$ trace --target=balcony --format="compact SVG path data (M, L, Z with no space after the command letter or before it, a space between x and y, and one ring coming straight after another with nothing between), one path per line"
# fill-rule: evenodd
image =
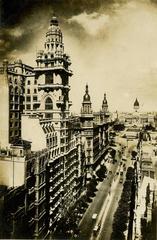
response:
M61 89L66 89L70 90L70 86L69 85L57 84L48 84L44 83L46 84L39 84L38 87L39 92L41 90L50 91L53 90L51 91ZM59 100L57 101L62 103L63 101L64 100Z
M52 66L47 66L37 67L33 70L38 71L42 71L40 72L46 71L61 70L65 71L66 72L70 75L74 74L71 72L73 71L66 68L62 65L58 65L60 64Z

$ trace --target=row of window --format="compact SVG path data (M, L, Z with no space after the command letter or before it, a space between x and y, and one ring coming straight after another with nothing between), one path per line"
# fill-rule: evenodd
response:
M28 88L27 90L27 94L30 94L30 89ZM35 88L34 90L34 94L37 94L37 89Z
M26 108L24 105L24 109L29 110L31 110L31 104L26 104ZM36 110L37 108L36 104L33 105L33 110Z
M16 85L18 83L18 79L17 78L13 79L10 77L9 80L10 84L13 80ZM31 80L28 80L27 83L27 85L31 85ZM36 85L37 83L37 79L35 79L33 84Z
M21 87L17 87L16 85L15 89L13 86L9 86L10 92L10 94L18 94L18 96L21 92L22 87L21 89Z
M31 96L26 96L26 101L29 102L31 101ZM37 102L35 101L37 101L37 96L33 96L33 101Z
M10 137L19 136L20 135L20 131L19 130L15 130L14 132L14 130L10 130Z
M18 83L18 79L16 77L15 79L10 77L9 80L9 81L11 84L14 80L14 84L17 84Z
M57 138L53 137L48 138L46 139L48 147L49 146L50 148L50 146L53 147L57 146Z
M19 110L19 104L10 104L10 110Z
M48 97L45 102L45 110L52 110L53 108L53 106L51 98ZM31 109L31 104L26 104L26 109L29 110ZM26 99L27 102L30 102L31 101L31 97L29 96L27 96ZM50 118L54 116L51 114L47 115L49 114L45 115L46 118ZM37 96L33 96L33 101L37 101ZM33 109L36 109L36 105L33 105Z
M61 66L66 68L66 67L65 63L64 66L62 61L55 63L54 62L48 63L46 61L44 65L39 64L39 62L37 62L37 66L40 67L48 67Z
M19 122L14 122L16 123L10 122L10 126L11 128L14 127L19 127Z
M59 36L56 36L56 39L55 37L51 38L47 38L47 42L52 42L50 41L56 42L54 41L59 42L63 41L62 40L62 36L60 35ZM61 33L59 32L56 31L56 34L58 35L58 32L59 34Z
M31 81L29 79L27 82L27 85L31 85ZM37 79L34 80L34 85L38 84L37 83Z
M19 119L19 113L17 112L13 113L10 113L10 118L13 118L11 119L15 118Z

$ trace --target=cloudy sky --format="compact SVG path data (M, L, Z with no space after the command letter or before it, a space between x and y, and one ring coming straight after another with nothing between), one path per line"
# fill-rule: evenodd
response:
M43 48L43 44L48 26L51 16L55 13L59 20L62 31L64 35L65 51L70 55L72 63L71 67L74 74L71 79L71 91L70 95L73 102L72 110L79 113L86 83L88 83L94 111L99 110L101 106L104 92L106 91L110 110L131 111L135 98L138 97L142 111L157 111L157 5L155 1L130 0L105 0L50 0L18 0L6 1L1 0L1 23L0 46L0 59L8 58L11 62L16 58L20 58L26 63L35 66L35 61L36 51Z

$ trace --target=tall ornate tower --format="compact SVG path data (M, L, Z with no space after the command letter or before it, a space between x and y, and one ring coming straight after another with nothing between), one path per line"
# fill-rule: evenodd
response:
M137 97L134 103L134 110L137 112L139 109L139 103L137 99Z
M35 77L37 81L39 94L38 95L38 101L40 102L39 107L37 110L44 118L56 119L67 118L69 115L69 106L72 104L69 100L69 89L70 91L69 82L69 78L72 74L72 70L69 70L70 62L69 56L64 53L64 46L62 33L60 28L58 24L58 21L56 17L52 17L48 30L46 34L46 40L44 46L44 50L38 51L37 56L36 63L37 61L37 66L35 69Z
M52 17L46 35L46 39L44 45L44 50L38 52L36 60L37 66L35 69L35 79L38 91L37 109L34 111L39 115L40 121L43 125L44 130L46 133L46 139L47 145L50 151L49 164L49 195L49 201L49 226L52 231L54 230L56 222L65 214L71 204L72 205L75 201L77 191L76 186L76 182L78 175L78 158L76 142L76 137L72 127L70 124L69 110L71 103L69 100L69 92L70 88L69 83L69 77L72 76L72 71L69 70L70 62L69 56L64 53L64 46L62 33L56 17ZM49 125L50 122L52 126Z
M93 120L94 116L93 115L92 106L89 93L88 90L88 85L86 85L85 96L84 94L82 105L81 112L81 116L80 121L81 119L82 137L82 141L84 145L85 150L85 154L87 170L89 170L89 172L92 172L93 156Z

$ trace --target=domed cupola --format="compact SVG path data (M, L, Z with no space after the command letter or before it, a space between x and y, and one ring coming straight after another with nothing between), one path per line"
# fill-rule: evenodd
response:
M57 20L56 16L53 16L50 21L48 29L46 33L46 39L44 45L44 49L37 52L37 56L36 60L37 64L37 67L51 68L58 68L66 71L70 75L72 75L71 69L70 71L69 68L70 64L71 66L71 62L69 56L64 52L64 48L63 35L61 29L59 25L58 18Z
M48 30L46 34L47 42L51 41L53 42L57 41L58 42L62 42L62 33L60 28L59 25L58 18L57 20L56 16L53 16L50 21L50 26L49 24Z
M58 26L58 18L57 20L56 16L53 16L50 22L50 26L55 25L53 26Z
M56 32L57 34L57 32L61 33L61 30L59 26L59 23L56 17L54 17L56 16L52 17L50 21L50 25L49 25L47 34L52 32L52 33Z
M90 102L90 96L88 90L88 85L86 83L86 87L85 94L83 98L83 102Z

